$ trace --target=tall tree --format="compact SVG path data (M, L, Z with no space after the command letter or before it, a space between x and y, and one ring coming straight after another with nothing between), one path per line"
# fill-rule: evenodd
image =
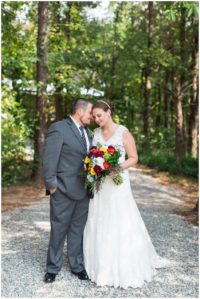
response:
M147 44L148 50L146 64L143 70L144 81L143 85L144 91L144 101L143 122L143 130L145 137L143 145L144 149L148 144L149 140L150 120L150 98L152 86L151 72L151 68L150 61L151 58L149 54L150 51L152 46L152 38L154 22L154 13L153 7L154 9L154 5L153 1L149 1L148 4L148 25L147 29L148 39L148 46Z
M174 78L174 96L175 114L175 118L176 128L175 132L176 132L175 146L176 162L179 163L184 154L184 148L183 143L184 145L183 134L183 115L182 102L181 85L181 81L179 76L178 76Z
M175 74L174 81L174 98L176 126L175 132L176 132L175 145L175 149L176 161L178 165L185 153L184 131L184 122L183 101L183 86L185 78L185 69L184 67L186 58L185 43L185 37L186 15L186 9L183 4L182 6L181 4L180 11L179 33L179 51L180 59L181 63L177 73Z
M193 30L192 41L192 62L191 66L192 72L192 84L190 102L190 112L188 128L188 133L189 137L188 144L188 150L189 154L193 157L197 157L198 152L198 77L199 61L198 40L198 32L197 30Z
M38 2L38 26L37 49L37 59L38 57L37 66L37 87L36 110L36 125L34 145L35 149L35 153L34 159L37 166L34 173L34 177L37 182L40 182L42 179L42 156L43 148L47 126L46 117L46 113L45 108L47 100L47 70L46 66L47 54L47 34L48 12L48 2Z

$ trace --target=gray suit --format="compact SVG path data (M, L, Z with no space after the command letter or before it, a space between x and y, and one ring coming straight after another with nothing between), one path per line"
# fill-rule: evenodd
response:
M76 126L69 116L67 119L54 123L50 126L48 132L44 148L43 161L43 170L46 189L57 188L56 192L50 196L50 213L51 229L49 245L47 257L47 272L57 274L60 269L61 269L63 261L63 248L67 235L67 248L68 258L71 270L78 273L84 269L82 244L83 232L87 218L89 200L87 190L84 185L84 177L79 174L83 171L83 162L86 152L80 133Z

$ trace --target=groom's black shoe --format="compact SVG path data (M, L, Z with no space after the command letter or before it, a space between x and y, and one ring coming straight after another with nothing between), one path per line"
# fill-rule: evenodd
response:
M88 280L89 278L86 271L84 270L82 271L77 273L72 271L71 270L72 274L73 274L77 276L80 280Z
M48 273L48 271L45 275L44 280L45 283L53 283L55 280L55 278L57 274L52 273Z

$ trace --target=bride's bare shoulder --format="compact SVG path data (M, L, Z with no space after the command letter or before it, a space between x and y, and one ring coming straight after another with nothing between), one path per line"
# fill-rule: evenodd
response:
M119 128L123 135L124 135L125 132L129 132L129 130L126 126L122 125L119 125Z
M120 125L123 139L124 142L128 142L132 140L132 141L134 140L134 136L133 135L127 127L123 125Z

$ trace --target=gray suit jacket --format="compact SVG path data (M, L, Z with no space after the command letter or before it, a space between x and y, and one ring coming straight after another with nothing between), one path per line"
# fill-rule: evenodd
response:
M63 120L53 123L49 128L47 136L44 147L43 158L43 172L46 189L57 188L62 192L68 197L75 200L81 200L86 196L87 190L84 185L85 181L84 176L79 174L83 171L84 159L86 155L86 150L82 141L80 133L76 126L70 117ZM91 145L91 140L89 134L88 135ZM87 134L88 132L86 128Z

